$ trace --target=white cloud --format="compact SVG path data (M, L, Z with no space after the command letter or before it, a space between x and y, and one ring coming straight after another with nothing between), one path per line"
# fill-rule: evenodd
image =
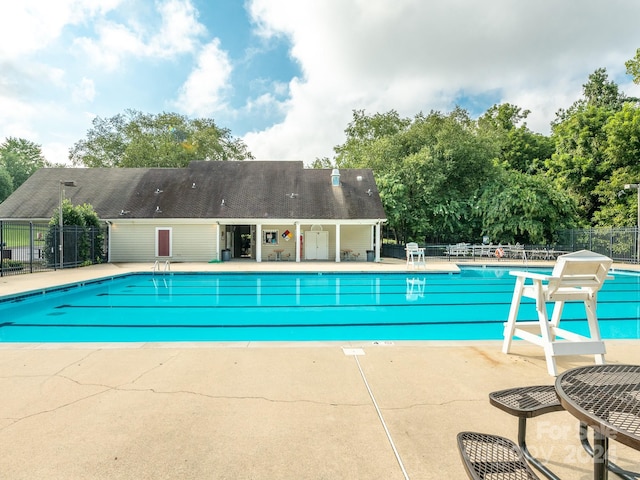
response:
M91 102L95 97L95 85L93 80L83 77L78 85L75 86L72 93L72 100L76 103L80 103Z
M0 59L17 59L27 54L46 48L49 43L58 38L64 27L70 24L78 24L97 14L102 14L116 7L123 0L59 0L53 1L31 0L22 0L14 2L3 2L0 18Z
M231 64L225 52L221 50L219 40L215 39L204 47L198 56L196 66L187 79L180 90L178 98L174 104L178 110L189 115L202 116L208 116L217 111L225 109L226 105L222 93L226 88L232 69Z
M68 159L69 151L69 147L67 144L59 142L50 142L42 145L42 152L45 158L48 161L54 164L65 166L72 166Z
M463 96L488 94L499 102L509 102L532 111L528 124L532 128L546 133L557 109L570 106L581 94L581 86L596 68L606 67L612 79L624 74L624 61L632 57L640 42L637 20L640 16L640 3L630 0L614 0L610 2L540 0L533 2L454 0L443 2L416 0L328 0L321 2L301 2L294 0L252 0L248 6L261 36L286 36L291 43L291 55L301 66L303 78L296 82L285 105L287 113L282 123L260 132L249 133L244 138L256 158L301 158L308 162L317 157L332 156L332 147L344 141L343 131L351 117L352 109L365 109L369 114L394 109L406 116L435 109L447 111Z
M200 36L207 32L205 28L199 21L197 13L190 0L169 0L159 6L159 10L162 20L161 28L151 41L149 50L151 55L162 57L172 56L176 54L192 52L198 45L196 39Z
M85 55L93 63L109 71L114 70L119 67L123 57L128 55L141 56L145 50L145 46L141 39L139 34L130 30L127 26L110 22L102 22L97 25L97 29L98 39L84 37L78 38L74 41L74 45L84 51Z
M3 135L7 137L11 136L18 137L27 137L35 133L29 123L37 116L37 107L33 105L15 98L0 96L0 124L2 127Z
M124 23L102 19L96 23L96 30L97 38L89 37L77 38L74 43L94 63L110 71L118 68L123 60L130 57L143 58L170 58L180 54L193 53L198 46L198 38L206 32L205 28L198 20L197 12L190 0L167 0L158 3L159 25L150 20L144 23L133 18Z

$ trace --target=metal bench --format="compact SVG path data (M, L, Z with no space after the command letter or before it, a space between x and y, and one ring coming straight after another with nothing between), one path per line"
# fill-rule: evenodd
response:
M500 390L489 394L490 404L518 418L518 446L525 459L545 476L551 480L559 480L559 477L550 470L530 453L526 444L526 422L528 418L533 418L546 413L565 410L560 403L553 385L537 385ZM637 474L620 467L612 462L608 463L609 470L625 480L632 480L640 478ZM587 425L580 421L579 432L579 437L584 450L593 457L593 448L589 442L587 435Z
M470 479L479 480L535 480L539 479L524 459L523 453L519 447L509 439L495 435L473 432L462 432L457 435L458 448L466 471Z
M490 404L518 418L518 445L527 461L531 464L548 478L554 480L560 480L557 476L530 453L526 444L526 423L528 418L532 418L547 413L564 410L557 397L554 385L538 385L514 388L497 391L489 394Z

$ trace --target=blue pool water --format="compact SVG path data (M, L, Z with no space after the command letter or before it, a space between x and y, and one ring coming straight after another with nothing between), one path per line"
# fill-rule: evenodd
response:
M462 268L461 274L396 273L352 274L348 273L220 274L180 274L154 275L141 274L127 275L22 297L0 300L0 342L149 342L190 341L317 341L380 340L466 340L501 339L503 324L507 318L515 280L505 268L478 268ZM598 310L603 338L640 338L640 275L616 271L599 294ZM588 333L583 304L566 304L562 324L579 333ZM533 303L524 299L518 319L534 321L537 317Z

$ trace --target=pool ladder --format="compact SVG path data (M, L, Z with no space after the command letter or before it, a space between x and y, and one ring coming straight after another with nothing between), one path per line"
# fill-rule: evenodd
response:
M163 274L165 274L170 271L170 262L167 260L164 264ZM153 274L154 276L156 272L159 272L160 266L159 261L155 261L154 265L153 266Z

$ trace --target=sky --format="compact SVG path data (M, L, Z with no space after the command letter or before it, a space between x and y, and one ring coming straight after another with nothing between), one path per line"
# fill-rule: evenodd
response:
M507 102L531 111L526 123L533 131L548 134L556 112L580 98L583 85L595 70L603 67L626 95L640 97L640 86L633 84L623 64L640 48L640 3L636 0L108 0L23 0L3 3L0 19L0 143L10 136L37 142L49 162L68 164L68 149L86 137L95 116L106 119L131 109L150 114L173 112L192 118L210 118L246 143L256 160L301 160L308 164L319 158L333 158L335 146L345 142L344 132L356 109L372 114L396 110L403 118L436 110L445 113L460 105L476 118L493 105Z

